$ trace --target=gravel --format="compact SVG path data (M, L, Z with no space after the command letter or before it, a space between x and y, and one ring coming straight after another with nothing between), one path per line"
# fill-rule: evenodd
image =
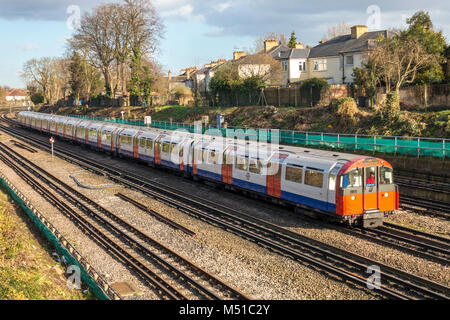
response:
M14 150L24 155L70 185L172 249L241 291L255 299L379 299L379 296L360 290L313 269L269 251L230 233L193 218L158 201L148 198L142 194L122 187L94 190L79 188L68 175L81 171L79 167L63 161L56 157L52 160L47 153L42 152L31 154L24 150L13 147ZM95 153L83 150L100 161L109 163L190 193L253 215L257 217L320 241L351 251L392 266L415 273L426 278L448 285L450 280L448 267L419 258L336 231L320 227L316 224L303 220L292 213L280 208L239 195L187 180L170 173ZM156 299L156 295L138 280L122 265L112 258L82 233L70 221L55 210L43 199L17 178L15 174L1 162L0 167L11 180L28 196L36 201L35 205L42 210L61 232L66 235L94 267L112 282L128 280L136 284L144 294L139 298ZM115 196L116 192L121 192L152 208L163 215L172 219L197 233L197 237L193 238L171 228ZM81 183L89 185L113 184L110 180L87 172L76 174ZM448 230L448 222L442 224L442 230ZM403 213L393 217L401 219Z

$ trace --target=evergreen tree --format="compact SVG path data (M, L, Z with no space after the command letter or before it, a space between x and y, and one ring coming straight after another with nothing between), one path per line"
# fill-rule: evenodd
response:
M78 103L82 89L84 84L85 76L83 62L79 54L75 50L72 56L72 60L69 67L70 77L69 83L71 87L72 91L72 95L75 100L75 105Z
M294 30L291 34L290 40L288 44L288 47L294 49L296 46L297 40L295 35L295 31Z

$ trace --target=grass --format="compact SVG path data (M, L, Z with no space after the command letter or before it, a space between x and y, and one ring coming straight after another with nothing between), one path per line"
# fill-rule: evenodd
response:
M61 268L58 263L51 258L49 244L37 234L38 231L33 229L31 222L25 222L27 217L23 211L18 208L14 208L11 204L7 195L1 188L0 191L0 300L60 300L64 299L77 300L90 298L90 296L84 296L81 292L76 290L70 291L66 286L66 279L55 271L55 268Z

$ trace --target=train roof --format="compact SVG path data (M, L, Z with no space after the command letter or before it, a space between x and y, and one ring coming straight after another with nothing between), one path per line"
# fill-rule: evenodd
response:
M203 136L201 146L204 148L220 146L219 141L228 144L233 144L238 147L237 151L241 154L238 150L252 150L270 147L273 152L283 155L286 161L303 163L308 162L321 163L326 166L331 165L337 162L354 162L356 158L362 158L361 155L351 154L325 150L313 149L287 145L277 145L261 142L250 141L210 135L206 137ZM153 132L170 136L177 131L170 131L162 129L132 126L106 122L78 119L85 127L87 122L101 123L108 127L117 127L124 128L123 133L136 132L141 131L146 136L155 136L149 133ZM18 113L24 115L44 116L45 119L53 115L26 111ZM195 134L186 134L186 137L194 138ZM62 118L75 119L69 117L57 116Z

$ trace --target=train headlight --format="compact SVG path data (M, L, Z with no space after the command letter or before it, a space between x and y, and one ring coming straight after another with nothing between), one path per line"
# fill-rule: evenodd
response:
M352 195L351 200L355 200L356 198L357 197L353 196Z
M387 197L390 195L387 193L385 193L384 196Z

